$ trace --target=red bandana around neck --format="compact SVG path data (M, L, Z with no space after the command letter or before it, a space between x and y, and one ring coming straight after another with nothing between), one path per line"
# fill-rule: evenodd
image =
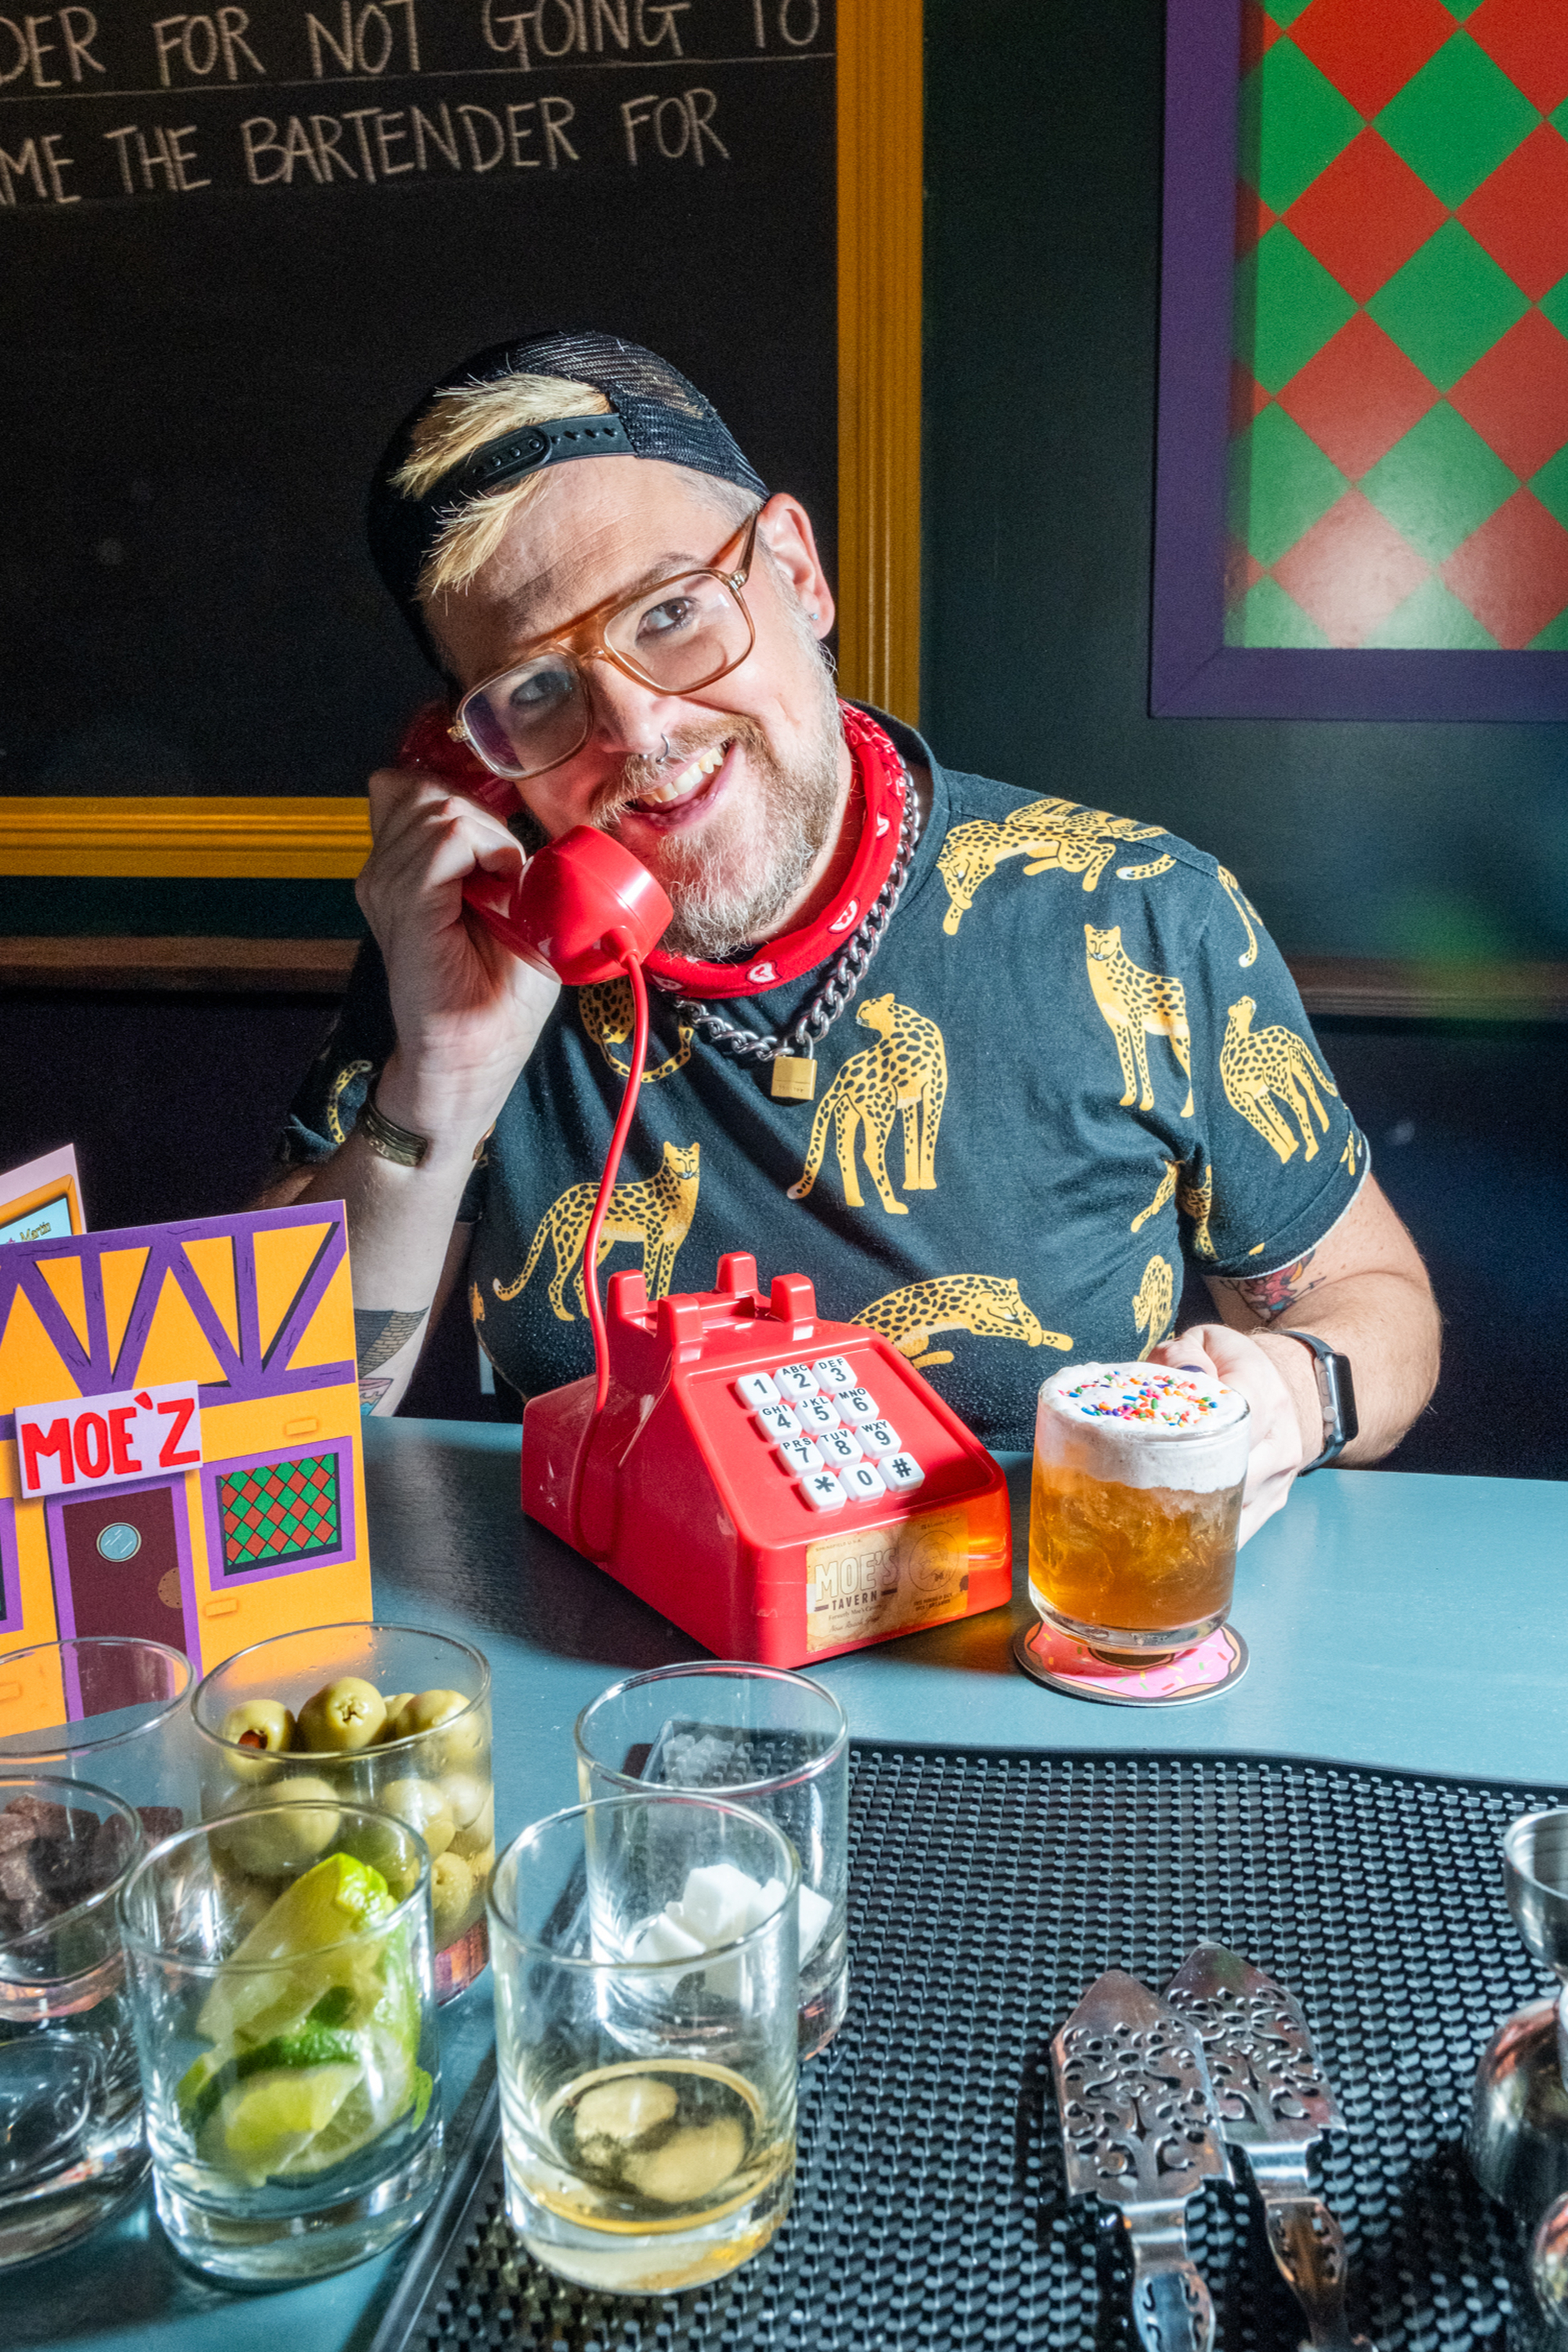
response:
M862 831L848 871L834 899L811 922L762 943L745 962L718 962L680 957L657 947L646 959L645 970L663 988L701 999L727 999L758 994L796 979L838 955L885 884L899 847L909 779L898 751L887 732L866 714L841 701L840 713L863 805Z

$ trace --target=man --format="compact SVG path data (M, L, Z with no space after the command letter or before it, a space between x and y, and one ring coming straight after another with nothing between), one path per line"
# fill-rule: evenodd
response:
M485 761L491 797L516 793L514 828L425 768L381 772L369 786L374 846L358 887L372 933L337 1028L296 1105L274 1201L343 1196L349 1205L366 1402L394 1411L435 1306L463 1278L480 1339L503 1378L526 1395L590 1368L580 1253L625 1071L631 1021L625 985L563 992L502 950L462 908L466 876L517 877L523 849L584 823L610 832L659 878L677 912L650 969L656 1023L626 1161L605 1230L611 1248L639 1250L652 1291L709 1288L721 1249L753 1249L763 1271L810 1274L825 1313L881 1328L994 1446L1027 1445L1039 1379L1064 1361L1137 1356L1212 1369L1249 1399L1253 1436L1244 1534L1280 1506L1296 1474L1335 1446L1319 1362L1349 1359L1361 1419L1346 1461L1374 1461L1402 1435L1436 1383L1438 1323L1418 1255L1368 1171L1365 1145L1316 1049L1288 973L1232 876L1173 836L1058 796L946 773L910 730L837 703L822 648L835 612L806 514L787 493L768 494L706 401L662 360L604 335L552 336L478 355L422 401L382 461L370 520L381 572L447 682L458 731ZM1171 1339L1184 1255L1205 1275L1218 1316Z

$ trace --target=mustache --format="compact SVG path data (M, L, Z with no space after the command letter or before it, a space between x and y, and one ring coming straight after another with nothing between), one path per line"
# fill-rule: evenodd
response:
M638 754L626 760L618 774L605 783L588 821L600 830L613 831L622 812L703 751L735 743L754 752L766 749L762 729L752 721L733 718L721 727L702 734L689 729L667 738L668 749L658 759Z

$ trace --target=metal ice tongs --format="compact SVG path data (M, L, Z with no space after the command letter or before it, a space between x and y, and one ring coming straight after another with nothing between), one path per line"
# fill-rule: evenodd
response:
M1226 2142L1241 2148L1264 2206L1268 2242L1278 2268L1306 2314L1310 2335L1301 2352L1377 2352L1366 2337L1350 2334L1343 2306L1348 2258L1339 2224L1310 2183L1306 2152L1327 2129L1344 2129L1343 2118L1313 2051L1302 2012L1292 1996L1270 1977L1223 1945L1200 1941L1166 1988L1165 1997L1202 2043Z

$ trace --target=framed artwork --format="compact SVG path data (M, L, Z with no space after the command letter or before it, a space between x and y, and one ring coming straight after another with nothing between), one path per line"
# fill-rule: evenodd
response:
M1153 715L1399 719L1568 719L1568 10L1537 0L1169 0L1152 704Z

